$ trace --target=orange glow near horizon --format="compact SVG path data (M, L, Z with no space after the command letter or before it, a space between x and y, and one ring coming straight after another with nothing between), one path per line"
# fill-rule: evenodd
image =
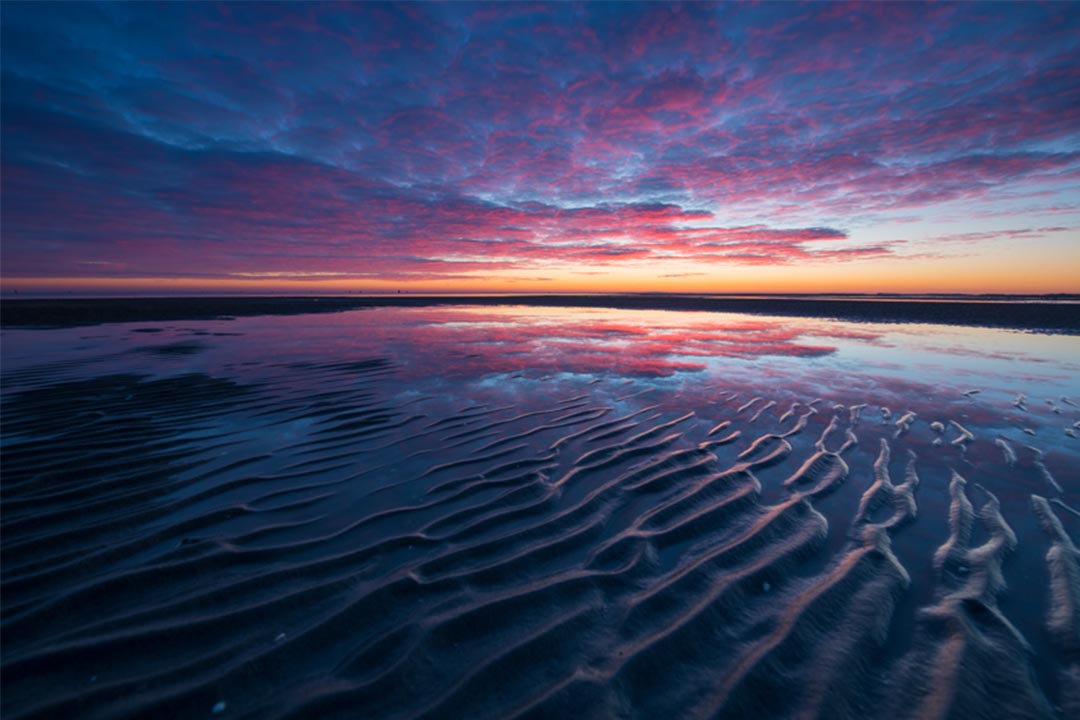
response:
M172 295L195 294L286 294L316 295L364 293L570 293L574 294L656 292L683 293L896 293L1027 294L1080 293L1080 243L1059 243L1049 255L1033 247L1012 246L994 254L854 260L833 262L757 264L694 263L684 258L652 262L633 260L587 266L551 262L526 264L515 267L494 267L486 275L474 270L453 275L365 277L351 276L303 276L244 277L224 275L215 277L140 277L93 276L3 277L2 291L38 294L127 294Z
M647 292L691 293L928 293L982 293L1027 294L1080 293L1080 281L1065 262L1050 272L1020 272L1013 269L986 269L980 273L959 273L951 267L923 266L901 273L895 265L885 274L878 268L858 267L853 264L837 268L845 272L812 274L785 267L754 267L679 277L665 277L625 268L606 274L550 273L546 278L509 273L499 276L469 278L409 280L377 280L369 278L316 278L68 277L6 278L0 282L5 294L16 292L32 294L146 294L157 295L210 294L274 294L427 293L624 293Z

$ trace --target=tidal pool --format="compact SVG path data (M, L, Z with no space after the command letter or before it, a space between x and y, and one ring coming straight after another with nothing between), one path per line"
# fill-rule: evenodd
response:
M861 323L718 313L467 305L375 308L340 313L4 331L2 335L2 708L4 717L827 717L1080 717L1080 575L1076 545L1080 520L1080 338L983 328Z

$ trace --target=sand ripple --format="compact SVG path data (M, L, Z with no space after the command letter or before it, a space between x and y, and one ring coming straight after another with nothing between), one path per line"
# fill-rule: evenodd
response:
M850 405L726 390L691 410L615 380L592 380L586 389L533 388L527 400L459 402L435 392L404 392L391 361L374 357L345 363L280 365L249 385L197 373L158 378L128 373L77 380L78 368L62 363L10 378L4 409L2 578L3 717L196 717L216 715L291 718L727 717L1032 717L1080 717L1080 555L1063 522L1068 477L1054 477L1040 449L1019 457L1012 443L949 421L960 436L944 445L914 410L893 416L872 398ZM1024 601L1011 602L1009 557L1044 554ZM1054 497L1014 493L1002 479L1016 475ZM1054 653L1035 668L1043 631ZM166 346L166 355L199 353L192 343ZM864 409L884 419L860 424Z

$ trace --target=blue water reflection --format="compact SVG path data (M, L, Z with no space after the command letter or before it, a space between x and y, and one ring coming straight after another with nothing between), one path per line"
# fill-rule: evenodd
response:
M511 681L490 658L541 637L551 646L543 660L511 662L515 678L554 678L546 700L517 698L542 713L569 701L567 677L583 683L601 715L625 703L670 715L702 712L702 697L726 712L775 693L770 678L789 675L809 687L813 669L779 657L754 664L787 616L797 625L775 640L797 656L821 658L820 673L845 674L829 663L858 645L870 658L828 702L862 702L896 688L893 708L920 708L913 667L937 662L932 617L957 617L991 635L973 602L1014 629L1024 643L989 638L958 672L978 686L1003 662L1037 679L1015 702L1039 712L1063 698L1070 658L1046 612L1064 593L1045 557L1054 537L1038 497L1074 543L1080 522L1080 344L1077 338L988 329L683 312L462 306L374 309L328 314L3 332L5 667L6 708L54 713L88 706L110 715L127 692L147 712L175 693L186 710L205 713L211 686L235 707L258 714L277 701L288 715L313 716L351 707L379 717L376 686L409 711L494 708L470 683ZM85 662L111 691L87 689L48 662ZM206 683L181 684L182 653L209 667ZM135 672L130 648L110 649L117 632L144 650L149 676ZM876 606L886 626L875 631L852 609ZM414 673L428 688L411 696L395 684ZM722 656L695 644L712 632L724 639ZM505 603L513 595L543 627L516 616ZM232 668L229 653L248 654L260 671ZM649 695L643 677L665 676L667 688ZM485 626L462 625L473 613L491 616ZM166 631L187 623L194 629L177 639ZM814 599L827 590L839 599L823 605Z

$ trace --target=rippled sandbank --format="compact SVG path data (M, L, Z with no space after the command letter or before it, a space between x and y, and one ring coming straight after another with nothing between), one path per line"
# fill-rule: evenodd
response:
M1080 717L1080 338L997 329L634 309L446 305L371 308L342 312L3 330L2 475L0 536L2 715L6 717L309 717L313 718Z

